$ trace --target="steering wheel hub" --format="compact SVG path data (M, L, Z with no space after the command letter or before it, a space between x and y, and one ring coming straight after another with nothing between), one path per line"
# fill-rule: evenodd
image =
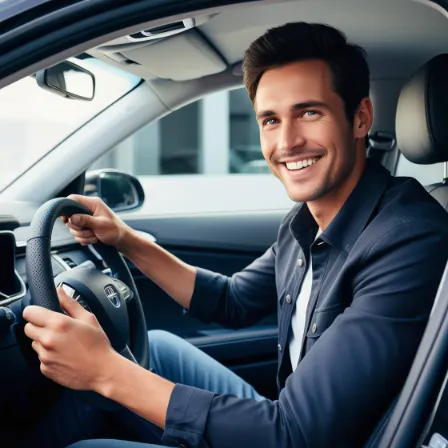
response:
M62 284L64 289L69 291L69 295L79 302L84 308L93 313L108 336L111 343L115 350L121 352L130 342L130 331L128 311L127 307L133 295L129 294L130 289L122 282L107 275L96 269L85 268L81 267L64 272L58 275L55 279L56 284Z

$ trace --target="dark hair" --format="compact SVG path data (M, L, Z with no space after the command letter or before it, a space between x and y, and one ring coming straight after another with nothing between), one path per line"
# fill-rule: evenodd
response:
M348 43L345 35L340 31L328 25L313 23L297 22L270 29L262 36L255 40L245 52L243 65L244 77L244 83L252 102L254 102L259 82L262 76L267 70L291 63L305 60L318 59L326 61L331 69L334 90L343 100L347 118L352 122L356 110L362 98L369 95L369 68L367 63L365 50L356 45Z

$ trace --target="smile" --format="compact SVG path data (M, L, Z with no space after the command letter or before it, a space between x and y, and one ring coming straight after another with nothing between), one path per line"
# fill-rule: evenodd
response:
M292 171L301 170L310 166L316 163L321 157L315 157L307 159L296 162L291 162L285 163L286 166L288 170Z

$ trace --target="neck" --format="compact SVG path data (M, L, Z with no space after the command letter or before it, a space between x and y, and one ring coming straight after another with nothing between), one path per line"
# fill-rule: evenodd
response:
M366 162L365 157L358 157L353 170L340 186L323 197L307 203L308 208L319 227L323 231L329 225L342 207L359 181L364 170Z

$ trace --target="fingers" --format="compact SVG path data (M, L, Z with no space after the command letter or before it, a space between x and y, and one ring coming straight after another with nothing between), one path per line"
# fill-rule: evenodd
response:
M96 237L95 233L91 230L90 229L78 230L74 229L70 226L68 224L68 226L70 229L70 231L74 237L81 240L85 239L89 239L96 238Z
M97 244L99 240L97 239L99 238L93 237L95 238L83 239L76 239L82 246L93 245Z
M93 231L89 229L80 229L79 227L72 225L69 220L66 225L69 229L72 235L75 237L76 241L83 245L94 244L98 243L98 239Z
M46 328L62 332L67 330L70 325L72 320L70 317L58 312L51 311L40 306L31 305L26 307L23 313L23 318L35 327L40 329L42 331L48 329ZM58 291L62 288L58 288ZM75 303L77 302L73 300Z
M80 230L84 230L80 227L75 225L71 222L71 218L70 218L66 220L66 223L65 223L68 228L76 231Z
M69 218L61 216L62 221L70 228L74 230L81 230L84 228L94 229L95 225L95 218L89 215L81 214L74 214ZM81 195L69 195L68 198L77 202L83 205L89 209L94 215L98 212L98 208L105 205L101 199L97 197L89 197Z
M79 227L74 225L70 221L75 217L72 217L66 224L72 234L78 243L82 245L96 244L98 243L98 239L95 234L91 229L83 229ZM85 215L77 215L80 216L87 216Z
M85 238L82 238L75 236L75 240L79 243L84 246L86 245L97 244L99 240L98 239L97 237L93 235L93 236Z
M69 220L69 222L75 230L80 230L83 228L94 229L95 227L95 222L96 218L92 216L84 214L76 214L72 216L71 216Z
M59 313L54 312L44 308L40 306L31 305L26 307L23 313L23 318L27 321L39 327L44 327L48 325L55 315L59 315Z
M71 230L77 231L88 230L93 229L95 221L92 219L89 220L89 218L94 218L91 216L78 214L76 215L72 215L72 217L68 218L64 216L60 217L66 226Z
M38 341L40 339L42 332L43 328L35 325L31 323L27 323L24 328L24 333L25 331L26 336L34 341Z
M65 291L61 288L57 288L57 291L60 304L63 310L71 317L77 319L84 320L91 314L86 310L75 300L67 295Z
M39 342L35 341L32 342L32 347L34 351L35 351L40 362L40 369L42 373L43 374L47 376L50 371L48 365L51 364L51 356L49 356L48 352Z
M51 350L46 349L44 345L37 341L33 341L31 345L34 351L35 351L40 362L40 368L41 372L45 375L47 375L49 366L53 363L54 353L52 357Z
M45 360L41 357L43 357L43 353L48 350L52 350L54 346L54 338L52 338L50 333L45 329L37 327L32 324L28 323L25 327L25 333L32 341L31 345L33 349L37 354L41 362Z
M33 340L32 344L32 348L35 350L39 357L43 349L42 344L39 342L35 340Z
M90 211L94 213L98 207L102 204L104 204L99 197L88 197L88 196L72 194L68 196L68 199L71 199L83 205L89 209Z
M67 198L77 202L83 205L89 209L94 214L100 204L104 204L102 200L100 198L94 197L89 197L81 195L72 194L67 197ZM65 216L61 216L62 221L66 224L70 220ZM81 215L72 215L75 216L83 216ZM76 220L78 218L75 218L75 222ZM82 227L82 225L79 226Z
M90 238L94 237L95 235L93 231L89 229L85 229L81 230L76 229L68 223L67 226L70 230L72 234L74 237L83 239Z
M40 362L41 360L41 371L42 369L42 361L45 360L45 362L47 357L44 355L45 349L40 342L36 341L33 341L31 345L33 349L36 353L39 360Z

